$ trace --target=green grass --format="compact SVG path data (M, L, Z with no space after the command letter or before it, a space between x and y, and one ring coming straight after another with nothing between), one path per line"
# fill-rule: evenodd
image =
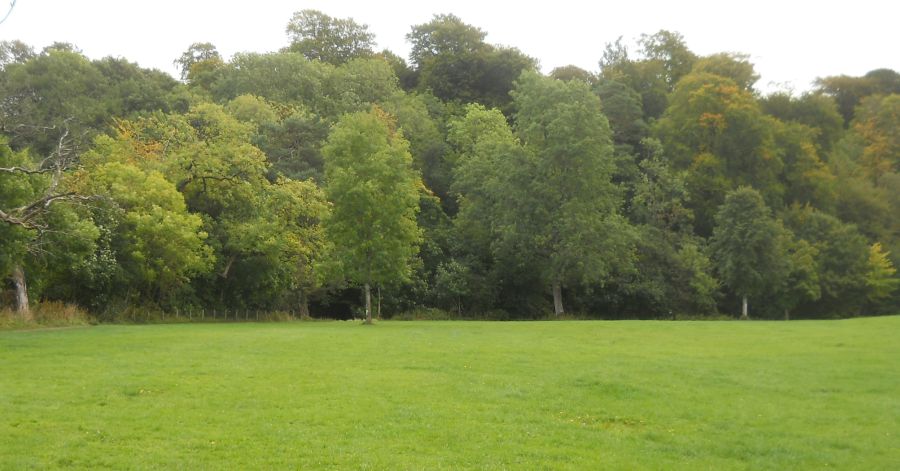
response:
M775 322L383 322L371 328L348 322L123 326L106 326L53 330L0 332L0 469L97 468L136 469L563 469L897 469L900 454L900 317L833 321Z

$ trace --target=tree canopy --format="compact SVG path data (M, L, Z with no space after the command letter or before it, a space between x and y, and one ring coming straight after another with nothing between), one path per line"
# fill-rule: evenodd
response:
M119 57L89 58L74 44L59 41L39 50L16 40L0 41L0 307L15 307L25 316L35 302L58 301L78 304L104 321L118 321L127 312L259 310L340 318L422 314L456 318L531 319L570 315L594 318L667 318L737 314L736 305L755 318L825 318L894 313L900 310L900 120L900 75L891 69L822 77L810 91L765 93L749 52L696 53L678 31L662 30L596 47L597 69L565 65L546 73L526 51L491 42L487 31L453 14L438 14L408 29L409 57L378 48L368 25L307 8L287 18L285 46L277 51L244 51L225 58L211 42L195 42L176 58L177 79Z

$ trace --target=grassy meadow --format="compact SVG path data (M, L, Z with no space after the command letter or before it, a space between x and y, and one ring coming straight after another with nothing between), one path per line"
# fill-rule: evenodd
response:
M28 331L0 331L0 469L828 469L896 469L900 461L900 316L834 321L762 322L382 322L370 327L351 322L252 323L82 327Z

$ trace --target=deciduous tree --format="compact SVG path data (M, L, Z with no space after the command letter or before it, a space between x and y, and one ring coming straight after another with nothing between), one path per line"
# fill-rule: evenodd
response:
M371 287L409 278L411 268L410 262L417 252L422 237L415 218L422 184L420 177L412 168L412 158L409 152L409 144L397 130L392 119L377 107L371 111L349 114L342 117L334 127L323 150L325 158L326 193L333 206L332 214L325 220L325 229L333 251L333 259L339 273L347 280L364 285L366 322L372 323Z
M782 228L773 218L758 191L748 187L742 187L729 193L716 216L716 224L710 244L713 259L720 277L726 286L742 299L741 319L749 319L748 299L761 296L776 289L786 273L782 243Z

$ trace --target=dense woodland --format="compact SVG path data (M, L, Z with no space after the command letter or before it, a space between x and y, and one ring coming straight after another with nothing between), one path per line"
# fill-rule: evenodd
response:
M51 300L77 304L108 321L129 307L171 312L188 308L293 311L318 317L389 316L418 311L463 318L510 319L570 314L600 318L658 318L748 314L755 318L842 317L900 312L900 146L900 73L882 68L861 76L822 77L811 92L761 94L754 86L759 78L745 54L696 55L678 33L664 31L642 36L631 50L618 41L599 50L597 72L568 66L541 75L536 61L517 49L486 43L486 32L448 14L410 28L410 60L377 49L366 25L305 9L289 20L285 48L273 53L240 53L226 61L209 42L192 44L177 61L182 77L142 68L124 58L87 59L74 45L59 42L39 51L16 40L0 44L0 303L27 315L28 304Z

